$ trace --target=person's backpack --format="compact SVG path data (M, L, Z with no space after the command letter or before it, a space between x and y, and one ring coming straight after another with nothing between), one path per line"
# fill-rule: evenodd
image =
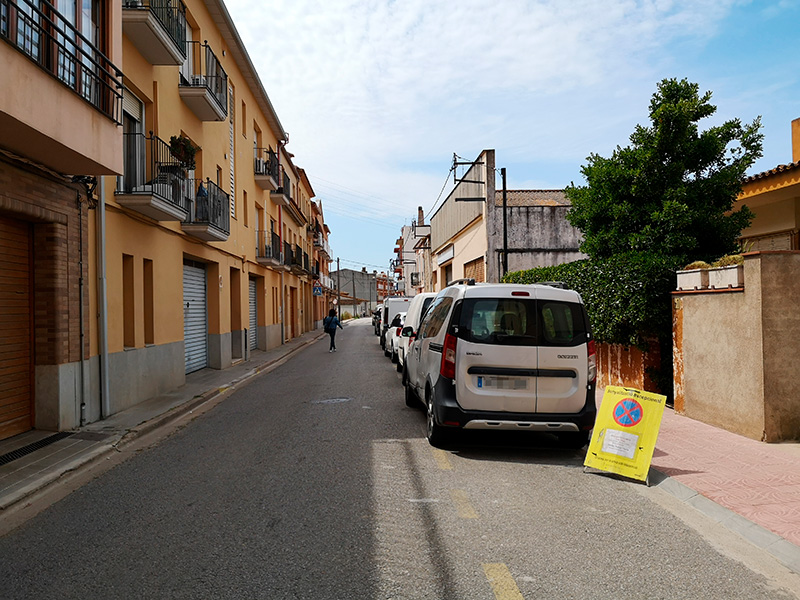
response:
M333 317L328 316L330 317L325 317L323 324L324 328L324 332L328 333L332 330L336 328L332 326L333 324Z

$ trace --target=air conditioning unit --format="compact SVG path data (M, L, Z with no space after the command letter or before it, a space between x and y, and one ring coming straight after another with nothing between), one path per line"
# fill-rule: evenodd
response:
M206 84L205 76L201 75L192 75L191 80L191 85L197 87L204 87Z
M266 172L266 162L264 159L260 158L256 158L256 172L260 174L262 174Z

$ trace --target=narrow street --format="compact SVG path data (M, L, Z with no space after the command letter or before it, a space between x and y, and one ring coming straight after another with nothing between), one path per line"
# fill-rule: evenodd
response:
M582 471L583 452L562 448L549 436L514 438L481 435L461 438L451 451L436 450L425 441L423 413L405 406L400 377L381 350L367 320L360 320L337 332L338 353L329 353L325 337L270 373L256 378L181 430L87 484L0 541L0 588L6 598L102 598L433 599L666 598L782 599L795 597L777 580L756 572L720 552L725 543L709 528L702 534L653 499L644 486Z

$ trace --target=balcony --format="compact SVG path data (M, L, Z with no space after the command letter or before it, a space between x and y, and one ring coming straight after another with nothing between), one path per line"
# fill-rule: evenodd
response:
M277 205L289 207L291 200L291 180L283 167L279 165L279 179L278 177L279 185L275 190L270 192L270 197Z
M49 2L29 0L0 0L0 61L6 99L14 99L5 103L0 112L0 136L4 149L61 173L90 175L119 174L122 170L121 122L122 118L122 72L103 53L99 47L83 34ZM103 23L96 33L103 39L111 38L113 32Z
M195 114L202 121L224 121L228 115L227 96L227 75L207 42L202 43L193 41L187 41L187 58L180 70L180 82L179 93L184 102Z
M182 230L193 237L206 241L224 241L228 239L230 228L230 199L228 194L223 191L209 179L189 179L187 189L191 190L193 197L190 204L188 217L181 224Z
M144 58L152 65L182 65L186 59L186 8L182 0L123 0L122 22L123 31Z
M280 170L277 155L271 149L257 148L254 161L254 175L255 183L264 190L272 192L278 189L280 178Z
M293 263L293 256L292 245L287 242L283 242L284 246L284 249L282 265L284 269L288 271Z
M123 135L123 152L124 174L117 178L116 200L120 205L145 215L157 221L183 221L188 215L193 191L189 186L186 176L186 166L176 159L171 152L169 144L152 134L148 137L143 134L127 133Z
M318 233L314 238L314 247L317 248L320 253L325 255L325 258L331 258L331 252L330 247L328 242L325 238L322 233Z
M264 265L277 267L281 265L281 254L280 250L281 246L280 239L277 233L270 231L257 231L257 249L256 258L259 263Z
M299 245L295 245L292 255L292 260L290 266L292 272L298 275L301 275L305 273L303 265L303 251Z

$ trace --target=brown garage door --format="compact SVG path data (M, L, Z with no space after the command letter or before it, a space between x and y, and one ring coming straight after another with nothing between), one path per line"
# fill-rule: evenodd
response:
M32 360L30 290L31 286L30 273L31 244L30 225L21 221L0 217L0 440L32 429Z

